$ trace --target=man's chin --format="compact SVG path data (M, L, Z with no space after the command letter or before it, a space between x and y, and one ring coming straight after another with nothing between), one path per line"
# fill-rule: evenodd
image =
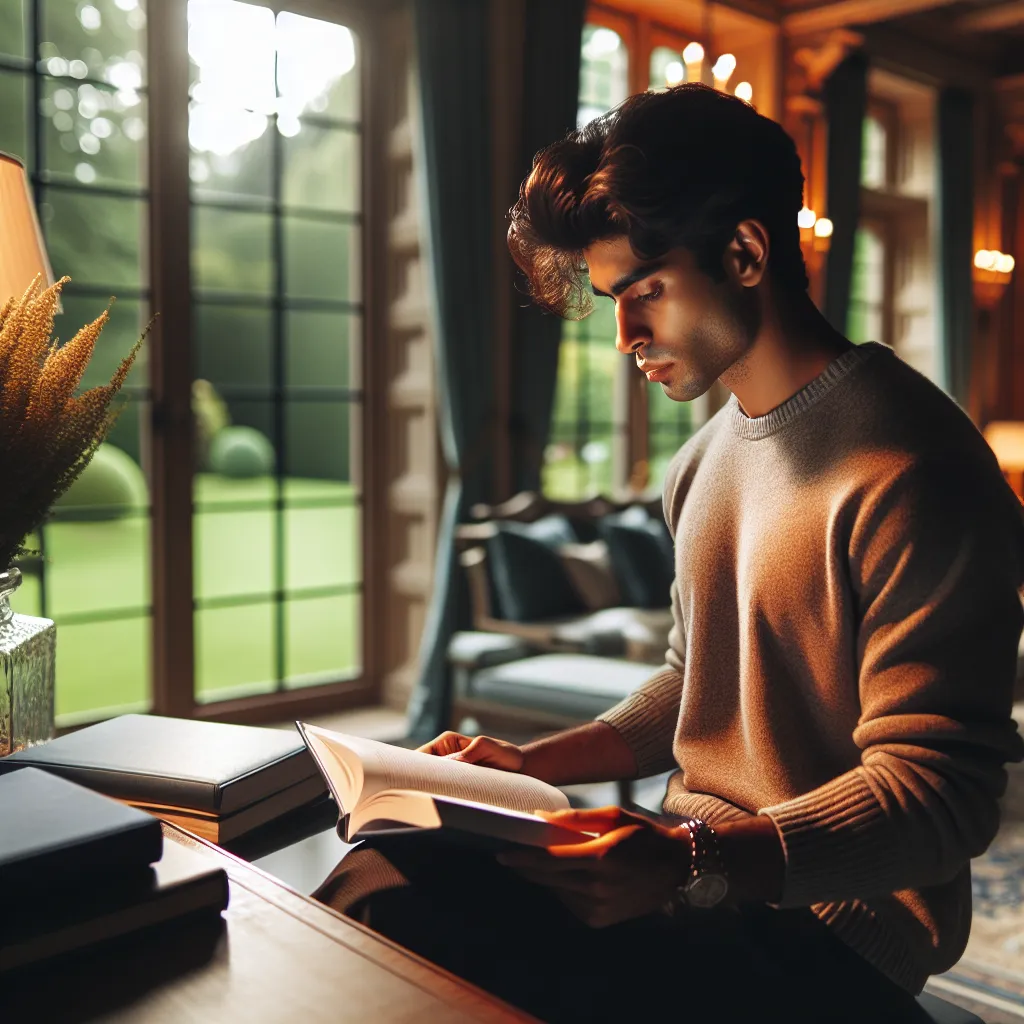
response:
M713 382L707 382L691 379L682 381L668 381L661 384L663 391L672 401L683 402L690 402L700 397L708 392Z

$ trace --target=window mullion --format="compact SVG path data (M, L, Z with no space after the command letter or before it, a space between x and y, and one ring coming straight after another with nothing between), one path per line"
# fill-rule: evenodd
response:
M159 714L189 718L194 712L192 537L192 417L191 408L192 346L190 281L190 224L188 114L189 73L187 0L161 0L148 6L149 129L148 145L150 193L149 248L152 311L158 315L150 337L152 399L149 436L152 496L153 708Z

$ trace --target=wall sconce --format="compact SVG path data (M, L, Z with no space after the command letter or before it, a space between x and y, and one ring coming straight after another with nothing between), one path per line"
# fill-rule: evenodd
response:
M982 308L990 309L996 305L1001 298L1010 279L1015 265L1014 256L995 250L983 250L976 252L974 259L973 278L975 302Z

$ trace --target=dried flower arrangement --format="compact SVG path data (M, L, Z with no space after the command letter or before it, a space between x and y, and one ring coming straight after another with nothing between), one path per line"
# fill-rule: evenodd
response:
M24 540L43 523L53 502L62 495L83 470L115 422L119 411L109 408L127 376L144 339L144 333L108 383L75 395L109 314L105 311L62 346L50 339L63 285L69 280L66 276L44 290L38 276L20 298L11 298L0 310L0 571L6 570L18 555L25 554Z

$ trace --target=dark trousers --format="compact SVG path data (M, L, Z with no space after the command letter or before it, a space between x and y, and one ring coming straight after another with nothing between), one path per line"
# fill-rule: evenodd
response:
M674 916L652 915L596 930L578 921L547 889L527 882L497 863L491 853L457 847L435 837L406 835L369 840L350 852L315 895L318 899L470 982L547 1022L675 1020L697 1023L766 1021L851 1024L925 1024L929 1019L910 996L833 935L808 909L775 910L762 904L733 909L685 910Z

